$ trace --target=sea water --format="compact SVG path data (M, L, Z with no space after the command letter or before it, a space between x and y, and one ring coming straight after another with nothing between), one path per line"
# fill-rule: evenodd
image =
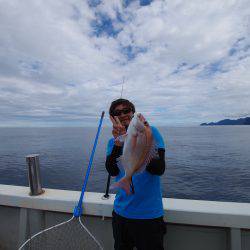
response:
M166 170L162 178L162 188L164 197L223 201L250 202L250 126L215 126L203 127L198 126L194 127L158 127L166 143ZM80 190L83 182L96 132L96 128L0 128L0 184L4 184L28 186L27 168L25 156L29 154L36 153L40 155L40 162L43 187L59 189ZM88 191L104 192L108 175L105 167L106 145L111 135L111 128L102 128L87 187Z

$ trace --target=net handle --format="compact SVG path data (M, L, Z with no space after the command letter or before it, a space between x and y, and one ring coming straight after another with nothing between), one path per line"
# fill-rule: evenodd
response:
M83 199L87 184L91 168L97 144L101 128L105 112L103 110L101 116L98 128L94 143L92 150L91 155L88 166L84 181L84 182L81 193L80 198L78 204L75 208L73 213L75 217L77 217L81 216L82 212L82 203Z

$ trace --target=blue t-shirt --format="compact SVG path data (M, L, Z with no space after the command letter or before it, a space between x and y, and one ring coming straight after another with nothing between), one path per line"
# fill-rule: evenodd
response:
M124 217L134 219L151 219L163 216L163 211L162 196L161 189L160 176L151 174L146 170L141 173L133 175L132 179L135 191L135 193L131 195L127 195L123 189L119 188L116 195L114 203L114 211L118 214ZM157 128L151 126L153 136L155 140L157 148L165 148L164 141L160 133ZM107 155L111 154L114 144L114 138L109 140L107 147ZM123 168L120 168L119 174L116 177L116 181L118 181L124 176L125 172Z

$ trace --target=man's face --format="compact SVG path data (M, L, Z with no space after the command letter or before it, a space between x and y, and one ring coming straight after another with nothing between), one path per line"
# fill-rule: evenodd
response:
M117 116L123 126L128 127L131 120L132 120L133 114L132 110L126 105L121 104L115 107L117 108L114 109L115 113L117 110L119 114L119 111L123 111L125 112L120 112L121 114ZM130 112L128 113L127 112L129 108L130 110ZM126 112L127 114L125 114Z

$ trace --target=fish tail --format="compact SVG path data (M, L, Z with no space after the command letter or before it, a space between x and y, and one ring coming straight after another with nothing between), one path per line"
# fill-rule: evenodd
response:
M131 195L129 194L134 193L132 183L132 178L130 177L124 176L126 177L124 177L120 180L112 185L112 188L121 188L125 191L127 195ZM131 190L132 187L132 192Z

